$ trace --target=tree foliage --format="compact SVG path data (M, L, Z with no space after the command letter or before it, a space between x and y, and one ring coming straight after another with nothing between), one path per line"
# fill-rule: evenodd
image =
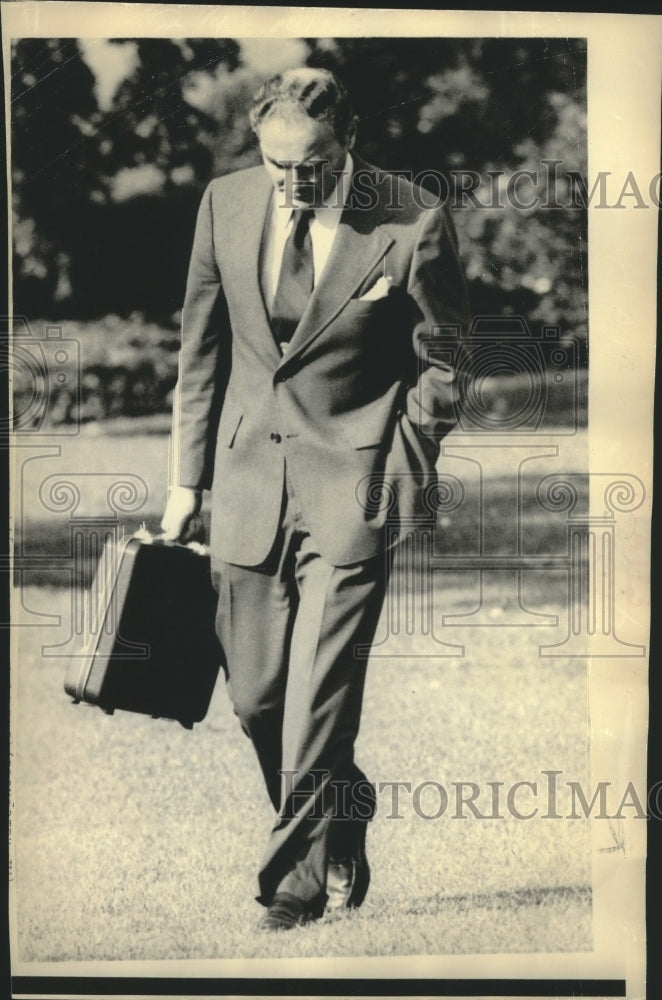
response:
M173 316L181 302L196 209L202 188L212 176L259 162L259 153L245 116L252 93L266 73L247 45L230 39L121 39L113 44L135 47L134 67L116 90L108 107L98 105L94 78L75 39L23 39L13 45L12 156L14 202L15 311L32 315L87 317L138 312L162 320ZM586 171L584 42L578 39L447 39L340 38L302 40L298 45L309 63L338 71L353 96L360 123L358 148L363 157L385 168L436 172L471 171L504 187L515 170L535 170L541 177L538 194L567 204L567 170ZM586 214L580 209L476 208L468 201L453 210L475 313L522 314L532 324L558 325L564 333L583 340L586 333ZM276 39L263 50L270 53L270 69L283 44ZM544 161L557 161L556 179L545 180Z
M94 94L94 75L81 59L77 43L68 39L22 39L15 44L12 65L12 101L11 124L13 184L15 293L18 297L19 310L28 311L22 303L48 307L49 300L71 296L69 265L76 250L75 221L81 219L104 194L99 169L99 149L97 139L100 113Z
M586 171L585 96L585 43L578 39L400 39L311 40L311 63L338 71L352 93L360 121L361 151L366 158L391 169L440 172L452 182L453 171L474 171L487 180L491 170L501 174L501 188L516 169L538 172L541 203L569 203L563 177L568 170ZM534 329L542 325L557 325L583 345L586 335L586 217L582 209L518 209L504 196L498 199L505 207L475 209L467 198L463 208L453 196L453 185L449 183L454 220L460 236L463 259L470 285L473 314L522 314ZM482 205L493 203L492 184L476 195ZM543 161L560 161L556 168L544 166ZM531 197L531 190L522 186L522 196Z

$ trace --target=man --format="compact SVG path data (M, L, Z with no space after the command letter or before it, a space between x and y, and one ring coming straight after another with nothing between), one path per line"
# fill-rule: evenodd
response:
M346 91L330 72L302 67L272 78L257 93L250 115L265 165L213 180L204 194L198 217L187 286L174 423L174 480L162 525L169 538L181 538L200 507L201 490L212 489L211 568L219 595L217 630L226 655L229 693L243 729L252 740L277 817L259 873L259 901L268 908L260 924L267 930L286 929L319 917L325 910L361 906L371 876L365 851L366 826L375 809L374 789L354 762L366 663L383 601L390 559L385 552L399 523L415 518L434 484L440 438L455 424L464 376L453 353L428 350L437 328L465 331L469 307L450 220L443 207L426 210L431 196L353 156L356 124Z

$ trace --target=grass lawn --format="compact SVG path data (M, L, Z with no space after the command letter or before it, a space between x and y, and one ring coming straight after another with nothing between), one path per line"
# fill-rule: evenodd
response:
M488 781L539 781L541 813L545 805L543 769L563 770L562 780L585 780L588 765L586 676L583 660L539 660L537 643L556 629L453 628L451 639L465 643L465 657L441 659L426 645L401 638L399 653L373 660L369 670L358 759L374 781L439 782L451 796L445 814L432 820L441 802L433 785L422 794L416 812L411 795L400 793L399 820L393 817L391 786L383 786L368 842L374 881L361 911L276 938L253 931L261 909L254 901L256 867L272 818L250 744L241 732L219 681L207 719L189 732L176 724L70 704L62 689L65 661L41 657L39 639L48 639L49 628L23 632L14 717L14 878L18 907L18 936L21 960L159 959L556 951L589 949L591 941L590 850L588 827L584 820L517 820L501 805L505 819L455 818L454 782L473 781L481 785L480 812L490 813ZM61 588L46 594L52 609L66 613L67 592ZM460 592L445 596L441 586L434 597L459 607ZM525 791L517 802L524 813L532 804Z
M110 718L95 708L71 705L62 688L66 659L43 655L43 647L62 640L62 628L34 615L70 616L70 592L48 584L48 575L24 579L22 620L13 670L12 879L16 899L18 955L22 961L129 960L474 954L579 951L591 949L590 834L585 819L542 819L546 804L544 770L559 770L559 812L566 814L565 781L586 781L589 763L586 665L582 659L539 658L539 646L562 639L567 609L559 570L528 571L522 595L508 589L493 575L485 575L481 615L462 619L476 609L478 581L474 572L435 572L432 600L435 627L426 638L415 626L387 634L370 662L357 760L374 782L440 783L449 795L448 809L434 820L440 799L430 784L417 801L404 789L400 795L400 818L393 818L390 786L378 793L378 811L367 835L373 879L365 904L359 911L282 935L257 934L254 926L262 911L254 899L256 869L273 819L250 744L241 732L220 679L207 718L190 732L172 723L119 712ZM156 483L145 511L156 519L163 491L155 478L166 452L164 438L94 438L77 439L62 460L70 470L133 471ZM37 551L49 536L67 540L57 514L50 519L37 509L38 479L53 472L53 460L45 458L25 467L23 525L28 530L24 551ZM479 810L490 813L489 782L504 782L499 819L479 819L464 807L456 819L455 782L474 782L480 787ZM538 800L524 787L516 800L522 813L539 805L539 816L517 820L505 807L505 792L517 781L538 782ZM509 501L499 484L497 462L492 475L496 522ZM549 617L535 621L522 616L521 604ZM443 642L464 647L464 655L455 655Z

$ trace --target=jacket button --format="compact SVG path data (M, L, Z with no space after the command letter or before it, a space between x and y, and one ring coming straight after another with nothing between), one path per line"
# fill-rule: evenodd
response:
M280 434L275 432L272 432L270 436L271 441L272 441L277 444L281 442L282 439Z

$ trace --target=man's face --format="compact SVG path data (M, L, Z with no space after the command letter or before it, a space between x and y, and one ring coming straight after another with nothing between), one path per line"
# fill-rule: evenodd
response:
M259 130L259 142L264 164L277 191L282 195L279 203L296 207L316 206L329 196L337 184L338 176L344 165L347 153L353 144L353 129L343 143L339 140L331 124L326 121L315 121L302 114L295 113L285 116L274 116L263 123Z

